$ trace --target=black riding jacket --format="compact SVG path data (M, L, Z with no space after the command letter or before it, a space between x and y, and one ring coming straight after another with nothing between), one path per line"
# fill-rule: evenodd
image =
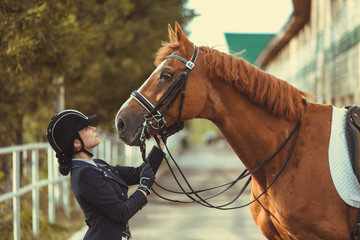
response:
M89 227L84 239L89 240L95 239L98 240L105 240L120 239L124 230L128 228L128 220L133 216L147 203L147 199L141 191L137 190L128 198L128 185L134 185L139 184L140 177L140 173L144 164L138 167L112 166L108 164L104 161L99 159L94 159L94 162L100 167L97 167L91 164L73 160L73 164L71 172L71 187L77 201L85 214L86 222ZM158 169L163 158L163 152L154 146L147 159L155 173Z

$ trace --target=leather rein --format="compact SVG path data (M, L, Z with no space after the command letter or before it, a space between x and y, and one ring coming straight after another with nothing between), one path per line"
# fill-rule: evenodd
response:
M294 148L302 122L302 117L288 136L274 154L251 171L245 170L234 180L228 183L213 187L199 190L194 190L177 163L171 154L165 141L164 141L166 149L180 174L190 191L186 191L176 176L164 152L164 157L169 168L169 169L181 191L176 191L168 189L155 182L158 187L168 192L178 194L184 194L193 201L181 201L167 198L160 195L152 188L152 191L161 198L168 201L182 203L197 203L203 206L223 210L231 210L245 207L258 200L276 181L284 169L289 160ZM144 119L143 128L140 137L140 149L144 162L145 158L146 146L145 141L151 137L150 132L151 128L158 130L160 136L165 140L164 134L166 130L167 126L164 116L171 107L180 94L180 101L178 123L181 122L181 116L185 93L185 89L188 76L190 72L194 67L198 54L199 50L197 46L194 47L194 53L190 61L186 61L184 58L174 55L169 55L164 58L175 58L185 63L185 70L179 77L170 87L155 106L138 91L132 91L131 96L149 113L144 115ZM284 148L292 137L293 137L292 143L284 163L270 184L262 193L249 203L243 205L232 207L227 207L237 200L245 190L251 181L251 174L252 174L263 167L268 163ZM220 195L228 190L238 182L247 177L248 178L239 193L228 203L220 205L214 205L206 201ZM203 198L198 194L201 193L220 188L225 188L225 189L209 197ZM165 108L161 114L158 110L165 105ZM304 101L304 115L306 111L306 101ZM155 140L159 145L159 141L155 135Z

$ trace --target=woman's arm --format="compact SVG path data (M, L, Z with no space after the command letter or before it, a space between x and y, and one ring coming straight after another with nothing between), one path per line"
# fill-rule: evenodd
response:
M115 166L115 171L120 177L126 181L128 185L131 185L138 184L140 179L139 177L144 163L143 164L136 168L132 167L119 166L119 165ZM148 161L155 175L163 159L163 151L156 147L153 147L146 160L147 161Z
M80 172L79 180L78 184L79 184L80 195L82 199L98 209L111 218L115 221L122 223L126 222L140 210L147 202L147 198L142 192L138 190L133 193L126 201L119 199L118 194L109 184L105 179L101 172L93 168L87 168Z

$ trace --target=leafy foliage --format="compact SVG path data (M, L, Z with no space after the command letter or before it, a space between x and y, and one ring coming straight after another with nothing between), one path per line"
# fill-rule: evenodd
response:
M110 131L113 126L113 120L118 109L129 96L131 91L138 88L154 69L153 60L153 55L160 46L162 41L167 40L167 24L176 21L184 23L187 18L183 13L182 2L177 0L166 1L156 0L138 0L130 2L126 8L116 4L112 7L106 6L112 2L101 5L98 10L90 9L82 9L92 15L96 15L86 31L93 33L94 38L90 41L94 44L86 46L80 55L87 55L72 72L72 76L66 76L68 88L67 95L67 105L76 109L81 109L89 114L98 114L100 118L100 125ZM102 14L98 15L99 10Z
M113 120L117 110L128 97L131 91L139 86L153 70L153 54L167 38L167 24L177 21L183 25L195 16L194 12L183 8L185 0L63 0L55 1L33 0L22 1L12 0L2 0L0 4L0 115L2 121L0 128L0 147L32 141L44 141L47 124L53 112L53 106L59 94L59 86L53 82L59 75L65 78L65 108L75 108L87 114L99 114L102 129L112 129Z

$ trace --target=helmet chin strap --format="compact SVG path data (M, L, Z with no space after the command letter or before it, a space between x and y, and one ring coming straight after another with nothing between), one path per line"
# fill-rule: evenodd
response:
M84 148L84 143L79 134L77 134L76 138L80 140L81 144L81 149L77 151L74 151L74 153L78 153L83 152L85 153L92 158L94 155L88 151Z

